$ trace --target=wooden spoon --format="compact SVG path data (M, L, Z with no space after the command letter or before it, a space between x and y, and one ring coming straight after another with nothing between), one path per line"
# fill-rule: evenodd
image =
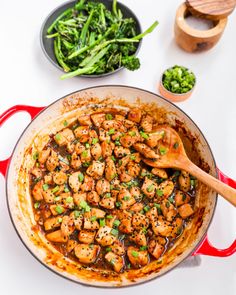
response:
M207 185L213 189L222 196L228 201L236 207L236 190L223 183L217 179L202 170L192 162L190 160L186 154L183 143L180 137L176 131L172 128L168 126L159 126L155 131L155 133L160 133L164 134L162 142L163 142L163 145L159 145L159 152L160 156L156 159L143 158L143 161L148 165L153 167L162 168L175 168L180 170L184 170L188 172L199 180Z

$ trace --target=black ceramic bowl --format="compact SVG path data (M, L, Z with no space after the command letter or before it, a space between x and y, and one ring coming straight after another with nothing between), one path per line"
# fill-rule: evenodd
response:
M48 28L59 15L68 8L72 7L79 1L69 1L59 6L51 12L45 20L42 26L40 33L40 39L41 47L45 55L50 62L59 69L64 72L62 68L58 63L55 56L54 51L53 38L48 39L46 36ZM120 8L123 14L124 18L134 18L136 26L136 31L137 35L141 33L141 26L139 21L133 11L123 4L117 1L117 7ZM113 71L98 75L94 74L88 75L81 75L78 77L102 77L110 75L115 73L124 68L125 67L121 67ZM112 10L112 0L88 0L90 1L94 1L103 3L109 10ZM140 48L142 40L139 41L141 42L135 43L136 49L135 55L137 54Z

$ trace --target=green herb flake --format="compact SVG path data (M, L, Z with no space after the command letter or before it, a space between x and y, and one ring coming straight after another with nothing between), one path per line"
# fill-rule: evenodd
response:
M147 189L148 192L153 192L154 188L154 185L152 184L148 186Z
M57 186L53 188L52 191L53 194L59 191L61 189L59 188L61 187Z
M39 155L38 151L37 153L36 151L33 155L33 159L36 160L38 159Z
M142 209L146 212L148 212L150 210L150 206L148 205L146 206Z
M85 150L81 153L82 157L86 158L87 156L88 158L88 152L89 151Z
M79 172L81 173L78 173L78 179L81 183L82 181L83 183L84 177L83 173Z
M115 142L116 147L117 146L121 146L121 144L119 140L117 139Z
M129 201L130 200L130 196L124 196L123 199L125 201Z
M76 210L74 212L74 217L76 218L80 217L81 213L80 211Z
M58 218L57 221L58 223L62 223L62 218Z
M116 203L116 207L118 207L118 209L121 205L121 202L117 201Z
M149 135L142 131L140 131L140 135L145 139L148 139L149 137Z
M115 163L116 161L116 159L112 154L111 158Z
M112 120L113 119L113 115L111 114L106 114L106 117L105 115L106 120Z
M158 212L158 215L161 215L162 213L160 204L156 203L154 203L154 207L156 207Z
M190 182L192 188L195 188L196 183L195 179L191 179Z
M48 184L43 184L42 187L44 191L48 190L49 188Z
M160 146L159 151L161 155L165 155L167 153L167 149L165 147L161 147Z
M156 193L159 197L163 196L163 191L159 189L157 189Z
M83 167L89 167L90 166L90 162L85 162L81 165L83 165Z
M55 211L59 214L63 213L64 209L62 206L58 205L57 207L56 205Z
M90 219L91 222L97 221L95 220L97 219L96 216L92 216Z
M89 143L85 143L85 146L88 150L90 148L90 144Z
M34 204L34 208L37 209L40 207L40 203L39 202L35 202Z
M116 259L114 258L110 260L110 263L113 267L115 265L116 261Z
M94 145L98 142L98 138L93 138L92 141L93 146Z
M114 217L111 215L107 215L106 218L108 219L112 219Z
M131 254L133 257L137 258L139 255L140 254L136 251L132 251Z
M72 203L73 201L73 197L69 196L71 197L68 197L65 199L66 203Z
M106 198L111 198L111 193L107 193L103 196Z
M105 220L106 219L100 219L99 222L100 227L104 227L106 225Z
M119 232L117 229L113 229L112 228L111 233L113 236L118 236Z
M64 192L66 193L70 192L69 188L67 184L65 184L64 187Z
M143 251L147 250L147 246L142 246L141 245L140 250Z
M136 156L134 155L130 155L130 159L132 160L136 160Z
M115 129L113 128L109 130L108 133L110 135L116 134L115 133Z
M61 200L61 198L62 197L58 196L54 198L54 201L57 202Z
M112 248L110 247L108 247L106 248L105 249L106 252L111 252L112 250Z
M90 212L91 211L91 207L88 205L86 206L85 206L84 210L85 208L85 212Z
M55 139L56 141L60 141L61 139L61 135L59 133L55 135Z
M68 122L65 120L63 123L63 124L65 127L68 126Z
M79 205L81 208L85 209L87 205L88 205L86 201L82 200Z
M129 135L133 137L136 136L136 132L135 131L131 131L130 130Z
M165 205L167 209L168 208L170 207L170 202L168 200Z
M121 222L119 220L115 220L113 223L114 226L118 227L119 226Z

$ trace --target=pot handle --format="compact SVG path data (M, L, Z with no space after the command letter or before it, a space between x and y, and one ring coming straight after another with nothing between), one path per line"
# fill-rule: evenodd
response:
M4 123L4 122L16 113L23 111L24 111L30 114L31 118L31 121L42 109L43 111L44 107L38 107L23 105L16 105L10 108L0 115L0 128ZM6 173L10 159L11 157L8 158L2 161L0 161L0 172L4 177L6 174Z
M218 249L213 246L209 241L207 235L206 236L201 244L198 248L193 254L193 255L197 255L199 254L213 256L222 257L226 257L232 255L236 252L236 240L232 243L230 247L226 249ZM217 168L218 174L218 178L224 183L236 189L236 181L228 177L224 174Z

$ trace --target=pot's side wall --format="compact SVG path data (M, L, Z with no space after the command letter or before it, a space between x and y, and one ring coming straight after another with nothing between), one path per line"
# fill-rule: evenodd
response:
M216 194L211 191L202 184L199 184L196 205L195 203L197 213L182 237L168 253L163 257L161 261L155 262L145 267L141 270L131 271L122 275L113 275L109 274L106 278L102 273L96 272L96 275L88 269L78 269L78 264L68 260L64 260L63 256L53 247L48 243L45 238L37 229L34 219L29 191L28 173L34 164L33 155L36 150L41 150L48 140L48 134L56 132L64 127L63 123L65 118L70 124L78 114L83 114L89 111L88 104L99 107L104 104L113 103L117 106L124 108L128 107L127 102L134 103L138 98L142 103L138 105L155 116L159 123L163 123L167 122L183 131L182 137L189 142L191 150L191 140L194 139L194 146L196 150L195 160L200 162L198 164L209 166L209 172L216 177L215 163L210 150L203 136L191 120L175 106L153 94L139 89L120 86L106 86L92 88L74 93L54 103L41 113L28 127L17 144L9 168L7 180L7 191L10 213L14 224L22 240L26 246L36 257L53 270L75 281L100 286L117 286L134 284L145 281L160 275L171 269L189 255L194 249L205 232L211 219L214 210ZM188 136L184 133L188 130Z

